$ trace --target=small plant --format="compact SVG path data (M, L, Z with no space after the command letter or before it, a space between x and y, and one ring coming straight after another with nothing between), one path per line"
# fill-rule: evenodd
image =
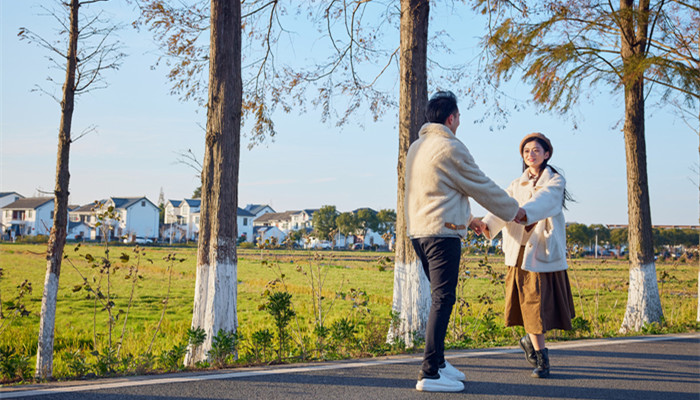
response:
M155 364L155 356L151 353L144 353L135 358L133 364L134 372L138 375L142 375L152 371Z
M83 377L90 372L91 368L87 361L85 356L81 350L74 350L65 352L63 358L65 361L68 369L73 376L79 377Z
M28 379L31 377L32 369L29 363L29 356L19 354L11 347L4 346L0 348L0 376L10 381L14 381L16 380L23 381Z
M351 349L353 348L356 341L356 335L357 331L356 326L349 318L345 317L335 321L330 327L331 337L334 347L338 350L341 356L348 356Z
M184 365L183 363L185 355L187 351L187 343L175 344L170 350L167 350L160 354L159 358L159 362L162 368L168 371L175 371L184 369Z
M274 337L272 333L269 329L262 329L256 331L252 333L251 337L252 355L256 362L261 362L265 360L267 356L267 350L272 346L272 342Z
M102 352L97 351L93 351L91 354L95 356L96 360L93 366L95 373L99 376L106 376L115 374L117 372L117 368L119 364L119 360L116 355L116 349L105 347Z
M590 332L591 328L590 323L588 320L581 317L576 317L572 319L572 331L575 332L585 333Z
M200 327L195 328L189 328L186 334L188 343L192 347L195 352L199 346L205 341L207 335L205 330Z
M289 333L287 328L291 320L296 314L291 305L292 294L285 292L274 292L268 295L268 301L263 308L273 317L276 329L277 329L278 347L277 351L278 355L278 361L281 361L284 354L286 354L287 344L289 337Z
M212 364L219 368L222 368L226 366L229 359L235 357L236 352L239 341L239 337L237 333L232 331L226 331L221 328L212 339L212 347L207 353L211 360Z

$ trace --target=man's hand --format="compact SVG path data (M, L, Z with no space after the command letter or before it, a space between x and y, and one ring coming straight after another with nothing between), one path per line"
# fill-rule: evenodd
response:
M527 217L526 212L523 208L519 208L519 209L514 219L512 220L515 222L521 224L525 223L527 221Z
M474 218L469 224L469 228L473 230L477 235L481 235L485 230L489 230L486 224L478 218Z

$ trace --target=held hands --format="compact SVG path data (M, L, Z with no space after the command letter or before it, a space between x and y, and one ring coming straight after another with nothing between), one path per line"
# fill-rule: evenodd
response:
M516 215L512 221L520 224L525 224L527 220L527 217L526 212L523 208L519 208L519 209Z
M477 218L475 218L469 223L469 228L473 230L477 235L481 235L483 233L488 232L488 227L484 222Z

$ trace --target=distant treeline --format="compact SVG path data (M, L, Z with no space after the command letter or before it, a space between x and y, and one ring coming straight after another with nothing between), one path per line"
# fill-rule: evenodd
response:
M610 229L603 225L597 224L586 226L588 225L574 223L567 226L567 241L569 245L574 244L587 245L595 241L596 233L598 237L598 243L609 243L610 245L617 246L627 245L628 237L628 232L627 228L620 228ZM700 238L700 231L692 229L663 229L653 228L653 234L654 246L658 248L668 245L673 246L682 245L688 247L698 246Z

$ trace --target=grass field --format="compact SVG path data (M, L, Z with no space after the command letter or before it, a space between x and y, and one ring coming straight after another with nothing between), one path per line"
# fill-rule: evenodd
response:
M312 336L314 322L310 274L312 269L323 276L324 307L333 306L327 317L327 325L343 317L350 317L358 321L372 317L372 322L363 328L384 334L388 330L393 288L393 271L390 253L364 252L333 252L281 251L239 250L238 279L238 316L240 332L244 338L263 328L274 329L270 315L258 308L266 301L265 293L272 281L282 278L298 318L290 327ZM110 296L115 303L114 311L126 311L132 288L130 280L124 278L136 264L140 275L124 333L123 354L143 354L150 344L163 309L172 265L172 284L166 313L152 349L154 355L163 352L182 342L191 320L196 257L195 248L170 248L148 247L137 253L131 246L110 247L109 258L118 269L111 275ZM104 294L107 290L106 278L86 260L86 253L96 258L104 256L104 248L97 245L82 246L76 252L74 245L66 245L67 260L63 261L57 309L54 376L71 376L63 358L66 352L80 349L90 352L96 339L98 349L108 342L107 313L84 288L75 292L83 283L83 276L94 288L100 283ZM18 353L31 357L35 355L45 267L45 245L0 244L0 265L5 273L0 280L0 292L5 319L0 321L0 348L12 348ZM466 255L463 261L460 289L461 300L455 310L455 320L447 334L452 347L476 347L513 344L523 331L502 326L503 290L499 275L506 272L501 258L491 256L484 262L483 257ZM575 331L565 334L551 331L550 338L616 336L625 309L627 294L628 264L623 260L585 260L571 260L569 273L579 322ZM665 316L664 326L649 328L650 332L696 330L697 284L697 263L668 263L658 262L657 273ZM26 279L34 290L23 299L30 316L13 318L12 306L16 304L17 288ZM114 344L121 334L125 313L115 323L112 334ZM163 259L173 252L181 262L169 262ZM352 298L351 293L366 293L366 298ZM119 261L122 254L129 255L129 261ZM357 306L363 299L367 300L366 308Z

